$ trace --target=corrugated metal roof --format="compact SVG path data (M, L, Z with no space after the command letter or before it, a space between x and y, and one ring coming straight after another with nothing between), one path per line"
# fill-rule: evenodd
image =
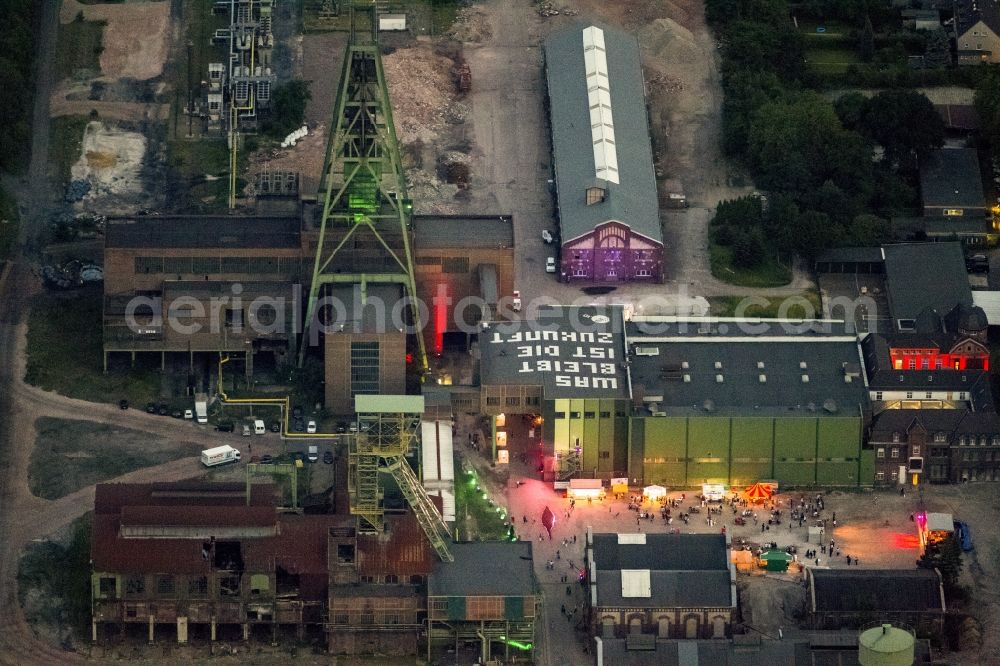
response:
M605 102L613 109L613 129L618 179L605 175L603 180L598 178L596 169L591 105L588 98L587 61L585 54L584 31L588 26L582 24L553 34L545 42L546 73L550 106L550 118L562 241L567 242L590 232L599 224L616 219L655 242L662 243L657 193L647 118L638 42L632 35L601 25L606 54L608 89ZM586 189L591 186L606 188L607 196L603 202L587 206Z
M456 248L505 249L514 247L514 239L512 219L511 215L485 215L481 216L417 216L413 218L416 247L425 249L436 248Z
M424 420L421 424L422 475L425 486L437 488L436 482L445 482L445 487L453 486L454 480L454 455L451 422L431 421Z
M355 400L355 411L360 414L393 413L421 414L424 410L424 396L396 395L356 395Z
M156 216L111 218L107 220L105 232L105 247L112 248L300 248L300 218L294 217L181 216Z
M416 575L428 575L432 570L435 558L422 528L414 515L409 512L402 515L386 515L385 530L377 535L358 535L358 575L384 575L389 574L405 577Z

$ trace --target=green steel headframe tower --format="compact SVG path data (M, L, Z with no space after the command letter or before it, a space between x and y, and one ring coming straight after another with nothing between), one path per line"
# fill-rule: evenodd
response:
M410 237L412 201L408 198L383 67L379 52L377 11L374 5L359 6L350 6L350 33L320 183L321 222L306 316L306 326L312 326L318 301L326 286L335 283L360 285L363 294L368 283L393 283L402 285L412 304L417 302ZM413 304L409 309L410 324L419 332L416 336L422 368L427 369L426 348L420 330L419 309ZM308 338L304 334L298 362L303 360Z

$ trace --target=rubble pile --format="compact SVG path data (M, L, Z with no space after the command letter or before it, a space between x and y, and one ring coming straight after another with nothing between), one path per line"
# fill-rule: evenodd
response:
M460 9L457 14L456 19L448 35L458 41L468 43L480 43L489 40L492 36L492 29L487 16L483 10L473 7Z

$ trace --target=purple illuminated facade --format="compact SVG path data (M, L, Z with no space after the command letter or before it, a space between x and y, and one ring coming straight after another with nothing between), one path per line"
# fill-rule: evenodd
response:
M628 225L612 220L595 226L591 232L562 244L560 275L562 281L615 282L647 281L654 282L662 281L663 248L661 243L635 232Z

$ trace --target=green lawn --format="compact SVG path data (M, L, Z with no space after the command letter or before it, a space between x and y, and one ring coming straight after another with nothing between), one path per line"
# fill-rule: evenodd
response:
M103 375L102 356L102 320L101 287L92 287L61 294L41 294L32 301L27 338L27 368L25 380L29 383L71 397L97 402L115 403L122 398L129 399L133 406L140 407L160 394L160 375L158 371L137 369L130 372L112 371Z
M810 318L818 318L822 316L822 310L819 297L815 291L810 290L800 293L781 313L782 305L788 299L780 298L765 299L768 305L761 305L754 302L741 309L740 305L745 301L744 297L735 296L725 297L709 297L711 315L719 317L732 317L738 315L744 317L775 318L782 315L787 318L795 319ZM810 305L806 306L802 303L801 299L808 301Z
M807 35L816 37L831 36L835 37L844 35L850 32L853 28L848 24L836 20L826 21L821 21L811 18L798 18L797 23L799 31ZM817 28L822 26L826 30L821 33L817 33Z
M69 183L71 176L71 167L81 158L82 143L86 127L90 120L84 116L60 116L51 120L49 152L49 161L50 171L54 180L61 185Z
M736 268L732 266L732 250L728 247L719 245L713 242L710 245L710 256L711 270L714 277L730 284L749 287L770 287L783 286L791 281L791 270L772 257L768 257L762 264L751 269Z
M100 74L99 58L103 49L102 42L105 22L86 21L77 19L69 23L60 25L57 42L55 62L55 76L60 79L81 75L86 78Z
M40 635L47 635L68 628L72 629L77 639L89 641L91 616L91 574L90 555L91 513L73 522L68 543L46 541L30 545L18 563L18 596L27 620Z
M861 63L856 50L838 45L827 46L812 46L806 50L806 61L810 68L821 73L838 73L846 71L850 65Z
M182 202L174 202L173 206L206 213L220 211L228 206L229 179L228 181L230 154L225 140L202 137L192 140L181 138L168 141L167 146L168 163L179 186L179 195L187 200ZM246 164L246 151L240 151L239 156L238 173ZM213 180L207 180L205 176L211 176Z
M33 494L44 499L58 499L83 488L140 469L199 454L200 447L193 444L179 444L152 436L147 433L93 422L50 418L40 418L35 423L37 438L29 466L29 486Z

